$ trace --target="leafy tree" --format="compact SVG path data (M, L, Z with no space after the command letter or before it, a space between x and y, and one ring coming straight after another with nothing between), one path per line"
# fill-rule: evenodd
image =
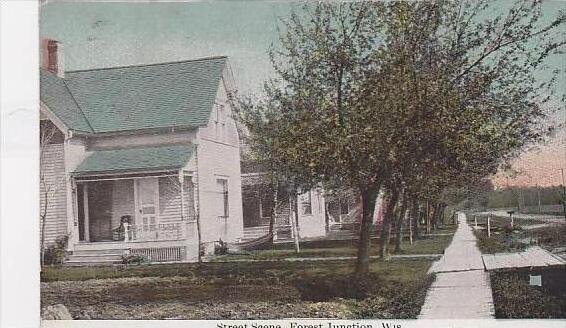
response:
M65 179L64 175L58 177L50 173L47 164L50 159L49 154L52 150L51 148L56 144L62 144L64 137L57 127L49 121L42 121L40 124L40 170L39 174L40 186L40 259L42 267L45 263L45 255L47 250L45 230L53 202L56 195L61 189L65 188Z
M548 25L540 25L541 11L540 2L518 1L506 13L490 15L490 2L439 1L435 2L395 2L386 7L382 15L384 42L376 56L381 64L378 70L373 71L374 77L367 80L366 90L375 92L366 108L378 109L386 114L382 123L398 127L385 142L392 144L388 159L390 176L400 175L404 185L413 193L434 203L433 218L438 218L443 208L440 198L443 190L449 186L465 186L493 173L526 146L543 138L547 131L544 122L546 115L542 108L551 98L557 72L553 72L548 80L541 83L536 83L535 74L542 69L546 58L559 51L564 44L564 38L558 27L564 23L565 16L562 12ZM391 218L386 216L384 226L388 225ZM382 249L386 239L382 238Z
M383 166L379 160L386 153L378 135L365 133L363 128L379 124L378 118L358 108L363 95L360 83L371 68L372 48L377 41L374 18L382 4L365 2L354 3L303 5L303 16L294 12L285 24L285 29L280 36L280 46L269 51L278 78L265 84L265 97L259 100L242 99L240 116L250 132L248 142L258 155L273 165L278 173L299 187L306 188L322 182L359 190L362 201L362 223L358 267L360 273L367 272L369 260L369 244L374 204L384 176L381 172Z
M554 95L555 70L546 81L535 80L535 74L544 69L545 59L558 52L564 44L564 34L560 29L566 18L562 12L549 24L541 24L541 3L536 1L519 0L505 12L494 10L492 1L459 1L320 3L303 5L302 15L292 13L280 35L280 44L269 51L277 77L266 83L264 98L242 100L241 118L250 132L250 144L258 155L271 163L276 171L299 186L311 186L322 182L359 190L362 201L362 220L356 272L361 275L368 271L368 254L373 210L378 192L385 184L391 199L384 223L386 232L399 194L407 194L409 199L419 199L439 203L444 188L462 186L492 174L529 144L543 139L547 130L544 107Z

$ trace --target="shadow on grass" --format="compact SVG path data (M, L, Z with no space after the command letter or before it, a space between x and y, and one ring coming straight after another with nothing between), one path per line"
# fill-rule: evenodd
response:
M123 318L140 319L153 319L171 316L189 319L216 319L225 317L242 319L327 316L341 318L414 318L419 312L432 278L426 274L431 262L423 260L403 262L373 262L369 276L361 279L352 276L353 264L337 261L326 261L313 264L299 263L209 263L197 265L142 266L123 268L114 272L107 268L60 268L58 273L51 267L50 278L67 276L75 279L41 283L42 306L61 303L67 306L76 319L98 318L111 319ZM272 304L273 310L265 310L266 304ZM83 280L93 276L108 278ZM278 310L282 306L286 309L284 313ZM87 274L85 270L94 271Z

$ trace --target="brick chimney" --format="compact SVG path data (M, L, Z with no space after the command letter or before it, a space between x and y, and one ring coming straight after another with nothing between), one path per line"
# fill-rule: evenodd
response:
M60 77L64 77L64 67L63 44L55 40L49 39L41 39L41 67L59 76Z

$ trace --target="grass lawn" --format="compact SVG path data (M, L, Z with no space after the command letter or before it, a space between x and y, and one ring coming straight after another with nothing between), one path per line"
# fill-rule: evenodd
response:
M294 250L284 249L278 249L251 251L240 255L229 255L217 256L211 261L226 261L242 259L265 260L277 260L285 258L331 257L335 257L356 256L357 252L356 244L353 243L349 245L343 245L338 247L316 248L302 248L298 254ZM411 245L407 242L402 245L402 250L397 253L391 250L391 254L442 254L444 250L451 242L453 236L441 236L427 237L417 240ZM378 248L375 244L370 251L371 255L378 255ZM394 248L394 243L390 247Z
M545 248L550 249L562 246L566 246L566 225L556 225L532 229L523 229L518 225L513 231L508 227L495 225L492 229L491 237L488 237L486 229L480 230L475 230L474 232L477 238L477 244L481 252L490 254L494 253L509 252L519 252L531 245L537 245Z
M419 314L428 287L434 278L426 273L433 261L426 259L414 259L410 261L373 261L370 274L364 280L352 277L354 260L328 260L312 262L287 262L279 261L257 262L224 262L235 259L276 260L288 257L356 256L356 242L324 242L324 247L303 247L298 255L291 249L277 249L258 251L243 255L228 255L216 257L216 262L196 264L141 265L102 267L45 267L41 274L42 306L64 303L75 319L163 319L167 318L186 319L271 319L295 317L314 318L414 318ZM451 241L455 226L448 226L433 232L440 235L423 236L411 245L405 239L402 245L402 254L441 254ZM375 241L372 247L372 254L376 256L378 248Z
M419 312L432 277L426 273L432 261L424 260L400 261L373 262L369 276L364 279L354 279L351 275L354 263L343 261L327 261L303 263L296 262L210 263L198 264L146 265L125 267L83 267L45 268L42 274L41 293L43 306L61 303L66 305L75 319L163 319L167 318L186 319L257 319L299 317L358 318L415 318Z
M246 259L261 260L278 260L286 258L332 257L337 257L356 256L357 252L357 241L338 241L333 244L329 242L325 243L325 247L309 248L311 247L301 247L300 252L296 253L293 249L284 249L278 248L274 249L253 251L236 255L226 255L213 257L212 261L225 261ZM414 238L413 245L410 245L408 238L404 237L400 252L394 252L394 241L390 244L391 255L400 254L408 255L413 254L443 254L444 250L450 244L456 227L448 226L443 229L437 230L433 233L442 235L423 236L418 239ZM378 255L378 241L374 239L370 253L372 255Z
M507 272L492 272L490 275L491 285L493 294L496 318L566 318L566 287L563 282L566 281L566 271L563 266L562 268L544 269L538 269L538 271L518 270ZM533 286L529 285L529 274L540 274L542 277L542 286Z
M564 284L566 277L566 271L564 267L547 269L533 268L531 272L527 269L520 269L490 272L490 277L496 318L566 318L566 288ZM515 220L515 229L511 231L508 218L493 218L490 223L493 228L491 236L489 239L486 230L474 230L477 240L477 244L482 253L519 252L531 245L537 245L549 249L566 245L566 225L556 225L532 229L522 229L523 220ZM542 287L529 285L529 274L541 274L543 283ZM485 228L486 218L478 218L478 224ZM468 218L468 222L473 226L475 220ZM540 223L526 220L529 224Z

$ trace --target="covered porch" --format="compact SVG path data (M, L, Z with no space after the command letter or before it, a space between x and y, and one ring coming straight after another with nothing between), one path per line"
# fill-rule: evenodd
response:
M197 206L196 201L195 174L188 165L192 152L192 146L175 146L173 147L159 147L95 151L78 166L73 175L76 215L74 225L74 250L78 251L120 249L140 249L147 253L153 248L185 247L191 245L198 250ZM178 251L191 252L184 249Z
M119 176L104 178L99 176L92 179L76 179L78 226L79 242L99 242L122 241L127 242L161 240L175 240L186 239L186 226L192 226L196 221L196 215L194 199L194 186L189 175L179 182L179 173L163 173L154 176L145 174L133 177Z
M289 193L284 187L280 186L276 190L270 181L267 181L265 175L261 173L250 173L242 175L243 225L244 223L244 239L255 239L268 233L271 217L275 214L274 227L275 239L286 239L293 238L293 230L291 224L291 201Z

